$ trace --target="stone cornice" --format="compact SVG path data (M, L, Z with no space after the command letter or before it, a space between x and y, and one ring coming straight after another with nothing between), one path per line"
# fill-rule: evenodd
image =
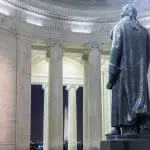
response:
M48 77L49 76L40 74L36 73L38 74L32 74L32 76L31 83L34 84L48 84ZM63 84L64 86L69 85L76 85L83 86L83 81L84 83L83 78L63 78Z
M87 54L88 56L88 49L84 48L86 49L69 48L65 47L63 49L64 54L65 53L70 52L73 56L73 53L80 54L82 54L86 56ZM52 47L48 46L34 45L33 45L32 46L32 50L45 51L47 51ZM109 55L110 53L110 51L106 51L104 48L101 52L102 55Z

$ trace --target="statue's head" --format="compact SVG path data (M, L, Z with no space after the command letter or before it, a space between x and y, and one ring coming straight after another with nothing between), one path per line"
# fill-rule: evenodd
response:
M124 6L122 10L121 15L122 18L126 16L130 16L131 18L135 18L136 20L137 15L137 11L135 7L131 5L128 4Z

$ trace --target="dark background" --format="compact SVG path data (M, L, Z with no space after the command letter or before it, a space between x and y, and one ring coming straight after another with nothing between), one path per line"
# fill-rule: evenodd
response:
M31 141L36 142L43 142L43 125L44 101L44 90L42 89L42 85L32 85L31 88ZM76 94L77 98L77 139L78 141L82 141L83 139L83 87L79 87ZM63 88L63 108L68 107L68 90L67 92L65 85Z

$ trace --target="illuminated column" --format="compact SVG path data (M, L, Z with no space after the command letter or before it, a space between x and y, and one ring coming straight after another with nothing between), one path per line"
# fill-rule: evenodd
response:
M49 150L63 150L63 110L63 90L62 71L62 50L61 46L58 41L53 41L53 46L50 51L49 68L49 85L48 83L49 89L49 95L48 93L49 105Z
M83 150L87 150L89 145L88 140L88 73L89 75L88 70L89 66L88 61L88 54L83 54L82 58L84 62L84 80L83 95Z
M106 87L108 79L108 68L109 60L107 56L106 55L104 59L103 57L103 62L101 70L101 88L102 92L101 90L102 96L102 106L103 122L102 120L103 124L103 140L106 139L106 134L107 134L111 132L111 90L106 89Z
M90 43L87 45L89 49L89 63L88 80L89 84L88 89L88 101L89 99L88 108L88 117L89 115L88 122L88 130L89 148L91 150L99 150L100 148L100 140L102 140L102 115L101 92L101 72L100 67L101 69L100 56L100 51L98 45L95 43Z
M16 108L15 112L16 120L11 120L16 123L15 131L16 135L15 140L16 144L15 146L15 150L29 150L30 148L30 137L31 129L30 131L31 123L31 45L32 43L31 36L28 30L26 31L22 28L18 26L17 28L17 32L15 42L17 45L16 44L17 56L16 67L17 71L16 76L17 81L16 92L17 96L15 99ZM13 51L9 52L13 55L15 55ZM12 41L8 41L8 46L11 42ZM11 111L10 115L11 117L13 114ZM14 123L10 123L7 125L11 125ZM10 101L12 102L12 98L9 99L11 99ZM5 118L6 119L10 120L11 119ZM9 138L11 138L11 134ZM13 149L12 147L9 149ZM13 49L13 47L10 48ZM9 101L8 104L10 104ZM2 148L0 148L0 149L4 149Z
M48 84L43 84L42 87L44 91L44 113L43 128L43 144L44 150L48 150L49 146L48 143L49 145L49 106L48 91Z
M108 80L108 71L107 73L105 69L104 74L104 102L103 100L104 104L104 116L105 130L105 135L111 132L111 90L106 89L106 85Z
M68 87L67 85L68 95L68 150L77 150L77 117L76 102L76 90L77 90L79 86L73 85L69 85Z
M106 104L105 100L106 102L105 96L105 92L104 94L106 86L105 84L105 80L104 77L105 79L104 75L105 75L103 70L101 70L101 93L102 107L102 120L103 124L102 129L102 138L105 139L105 123L106 125L105 120L106 122L105 113L106 115L105 110L106 112L105 107L105 102Z

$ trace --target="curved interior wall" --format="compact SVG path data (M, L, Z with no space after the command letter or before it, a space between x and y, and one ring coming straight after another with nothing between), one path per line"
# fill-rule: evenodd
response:
M0 150L29 150L30 140L30 96L31 88L30 90L31 82L30 77L31 79L30 60L31 62L30 52L28 48L29 44L28 38L16 33L16 31L3 29L1 27L0 32L0 97L1 95L0 104Z

